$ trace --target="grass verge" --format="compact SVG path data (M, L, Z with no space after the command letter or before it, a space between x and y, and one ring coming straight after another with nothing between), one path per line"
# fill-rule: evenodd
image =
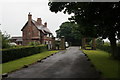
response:
M7 73L21 68L25 65L31 64L35 62L39 59L42 59L54 53L59 52L57 51L47 51L40 53L26 57L22 58L12 61L1 64L2 66L2 73Z
M105 78L118 78L116 79L120 78L119 76L120 72L119 73L120 65L120 61L115 60L111 59L109 53L105 52L106 51L96 50L83 50L84 53L88 55L88 56L91 60L91 62L95 65L96 69L102 72L102 76Z

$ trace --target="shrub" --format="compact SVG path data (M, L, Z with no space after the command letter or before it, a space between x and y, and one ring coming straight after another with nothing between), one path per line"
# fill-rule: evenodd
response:
M107 52L110 53L111 53L111 47L107 45L98 45L97 48Z
M43 45L39 45L37 46L30 46L18 47L11 49L6 49L2 50L2 61L3 63L13 60L17 59L28 56L42 52L47 50L47 48L44 44L44 47Z
M100 49L109 53L111 53L111 47L109 42L104 42L102 38L98 38L96 41L96 44L98 45L96 45L98 49Z
M120 40L117 44L120 48Z
M36 42L31 42L27 45L32 46L36 46L41 44L37 42Z
M9 43L10 43L9 37L10 39L10 35L9 35L5 32L6 33L2 33L0 30L0 39L1 45L0 43L0 48L4 49L5 48L9 48L10 47Z
M105 51L109 53L111 53L111 46L107 45L100 45L96 47L99 49ZM118 53L116 53L117 55L116 59L120 59L120 53L119 55L120 51L120 46L117 46L117 49Z
M104 42L102 38L97 38L96 41L96 45L98 46L101 45L99 46L103 45ZM92 39L89 43L90 46L92 46Z

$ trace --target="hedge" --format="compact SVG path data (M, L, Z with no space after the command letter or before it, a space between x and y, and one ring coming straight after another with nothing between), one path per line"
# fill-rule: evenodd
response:
M97 45L97 48L107 52L110 53L111 53L111 46L105 45Z
M97 45L97 48L101 50L105 51L109 53L111 53L111 46L105 45ZM118 53L117 54L118 59L120 59L120 46L117 46Z
M40 45L38 46L27 46L21 47L10 49L6 49L2 50L2 63L3 63L13 60L17 59L28 56L42 52L47 50L47 46L43 45L42 46Z

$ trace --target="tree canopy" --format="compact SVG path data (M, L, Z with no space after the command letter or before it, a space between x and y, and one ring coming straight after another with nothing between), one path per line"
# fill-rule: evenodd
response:
M120 52L117 52L117 48L115 47L117 47L116 42L117 39L120 39L120 3L118 2L112 2L110 3L106 2L102 3L88 2L84 3L78 2L59 2L61 3L55 2L49 2L50 10L53 12L57 13L59 11L63 11L65 13L72 14L73 12L74 16L70 16L72 17L68 19L71 20L72 20L78 24L83 25L78 28L83 30L80 30L84 32L82 32L85 38L86 37L101 37L105 39L106 38L108 38L110 40L113 56L117 56L117 54L115 54Z
M113 32L117 37L118 39L120 36L120 26L119 28L120 22L120 3L89 3L91 2L87 3L73 2L51 2L49 3L50 9L51 11L57 13L59 11L64 11L62 12L70 14L74 13L74 16L71 17L70 20L73 20L79 24L84 26L80 26L85 28L84 32L84 36L90 36L95 37L102 36L104 38L111 37L111 32ZM91 35L89 34L90 32L91 34Z

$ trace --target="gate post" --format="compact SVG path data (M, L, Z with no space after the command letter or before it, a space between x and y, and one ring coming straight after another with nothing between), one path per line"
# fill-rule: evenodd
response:
M96 50L96 38L93 38L92 41L92 49L95 50Z
M86 43L86 38L82 38L82 49L86 49L85 45Z
M52 37L52 49L55 50L55 37Z
M65 39L63 35L61 38L61 40L60 45L62 50L66 49L65 48Z

